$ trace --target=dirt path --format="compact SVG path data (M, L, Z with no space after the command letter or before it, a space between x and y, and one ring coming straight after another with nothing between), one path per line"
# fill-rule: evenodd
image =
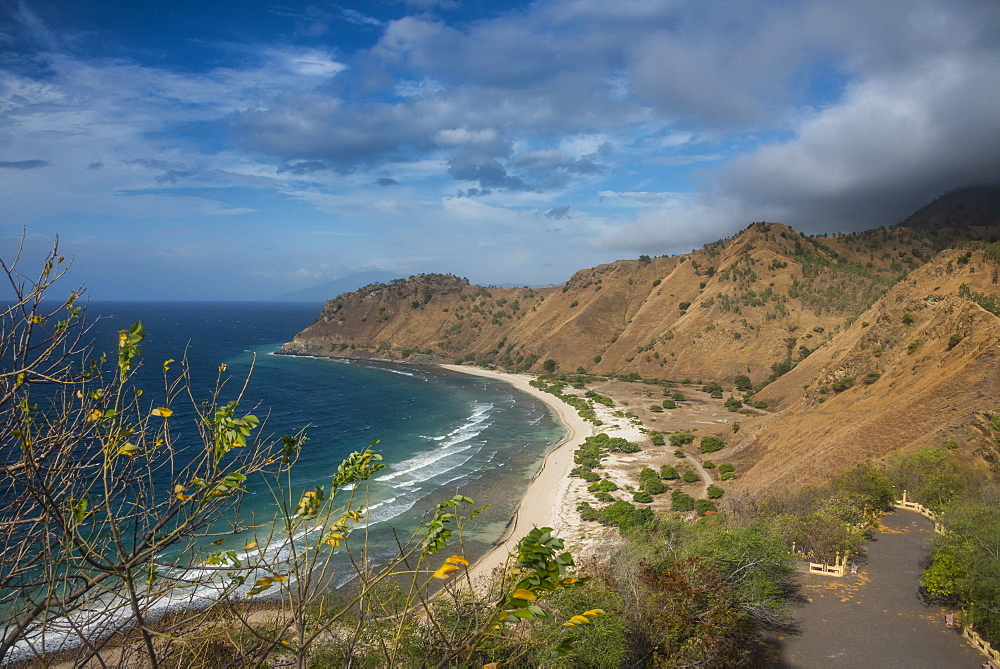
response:
M707 488L713 481L711 477L696 458L687 454L686 458L694 467L700 475L702 482L701 488L697 495L691 495L696 498L707 498Z
M802 634L778 639L778 659L772 666L787 668L839 667L844 668L979 668L985 658L965 643L957 632L945 626L945 610L936 606L925 606L918 597L918 586L933 530L929 520L911 511L897 511L886 515L868 548L868 556L856 575L841 578L804 574L800 575L802 601L794 606L794 615Z

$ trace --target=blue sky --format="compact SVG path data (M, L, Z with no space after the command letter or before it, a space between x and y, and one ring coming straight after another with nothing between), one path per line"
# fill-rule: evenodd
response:
M893 223L949 188L1000 178L1000 11L995 1L542 0L535 2L412 0L328 3L0 0L0 258L10 259L24 232L27 257L37 257L58 234L62 252L75 260L68 282L87 284L91 299L260 299L367 270L453 273L481 284L561 284L576 270L621 258L683 252L735 232L754 220L777 220L809 233L846 231Z

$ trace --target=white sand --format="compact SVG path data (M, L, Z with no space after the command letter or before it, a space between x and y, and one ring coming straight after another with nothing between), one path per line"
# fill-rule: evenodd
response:
M474 581L487 577L497 568L503 565L519 539L535 527L552 527L557 535L565 539L581 522L575 508L565 509L565 503L570 497L570 485L580 479L569 479L569 473L573 467L573 453L593 431L593 426L581 418L573 408L551 395L529 385L533 377L527 375L503 373L468 366L442 365L446 369L462 373L486 377L510 383L514 387L539 399L551 407L567 430L566 436L552 448L546 456L541 467L530 483L511 521L498 544L470 567L470 576Z

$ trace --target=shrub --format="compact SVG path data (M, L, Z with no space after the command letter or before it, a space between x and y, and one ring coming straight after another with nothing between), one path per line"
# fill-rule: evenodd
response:
M654 404L649 407L649 411L656 413L662 413L664 409L663 408L662 406Z
M683 474L682 479L685 483L695 483L701 480L699 475L693 471L688 470Z
M703 453L710 453L715 452L725 447L726 443L722 440L716 437L710 436L706 436L701 439L699 446L699 451Z
M833 391L841 392L850 388L855 384L855 377L851 376L846 376L830 384Z
M662 432L656 431L650 431L649 435L651 442L654 446L661 446L665 445L665 438Z
M594 495L595 499L602 502L608 502L608 503L616 501L616 498L607 491L597 491Z
M677 480L680 476L677 471L673 466L667 465L662 465L659 472L660 477L666 480Z
M919 339L912 340L907 346L907 354L913 354L919 348L922 343L922 340L918 338Z
M953 333L949 339L947 346L947 350L952 350L956 346L964 339L963 335L957 333Z
M682 432L677 432L670 435L669 440L672 446L679 447L694 442L694 437L693 433L686 431Z
M651 495L661 494L666 492L666 487L662 482L656 471L651 468L647 467L641 471L639 478L639 489Z
M714 484L708 486L706 492L707 496L711 499L718 499L722 497L724 493L724 489Z
M725 472L720 475L720 479L723 481L731 480L737 478L737 474L731 471L729 472Z
M676 392L672 393L672 398L675 402L678 401L685 401L685 398L686 399L684 394L680 392Z
M704 515L710 512L717 512L718 510L716 506L712 501L704 499L697 499L694 504L694 509L698 515Z
M695 502L694 498L680 490L674 490L671 496L671 511L677 511L684 512L694 510L695 506Z
M583 479L588 482L594 482L600 480L601 476L586 466L576 466L571 472L571 476L578 477Z
M557 362L553 359L546 359L543 364L543 369L548 373L554 373L557 367Z
M588 492L609 492L618 490L618 486L612 481L608 479L604 479L597 482L590 483L588 486Z
M744 391L752 389L752 383L749 377L745 375L737 375L734 380L734 384L738 390Z
M691 303L687 301L682 301L684 302L679 303L679 310L681 311L685 311L690 307Z
M715 468L715 464L710 460L703 460L702 463L702 467L706 469L711 469Z
M664 399L661 406L665 409L675 409L677 406L674 400L670 399Z
M869 371L863 379L863 384L870 385L876 382L880 379L881 375L879 372Z
M902 316L901 321L904 325L912 325L915 320L912 315L908 313L904 313Z
M719 475L735 471L735 466L731 463L722 463L718 468Z
M636 492L632 496L633 501L640 503L650 503L654 500L650 493L641 490Z

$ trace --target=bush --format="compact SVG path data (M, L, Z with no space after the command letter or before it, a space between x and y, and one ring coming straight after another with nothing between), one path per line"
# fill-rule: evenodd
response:
M736 471L735 470L735 466L731 463L724 463L718 466L719 475Z
M581 478L590 483L600 480L601 476L588 467L584 466L577 466L571 471L570 475L572 476Z
M697 499L694 504L694 509L698 515L704 515L711 512L717 512L718 510L716 506L712 501L704 499Z
M674 400L670 399L664 399L661 406L665 409L675 409L677 406Z
M663 408L662 406L654 404L649 407L649 411L656 413L662 413L664 409Z
M633 501L640 503L650 503L654 500L650 493L641 490L636 492L632 496Z
M690 432L685 431L673 433L669 437L670 445L677 447L683 446L692 443L694 440L694 435Z
M922 340L918 338L911 341L907 346L906 351L908 355L912 354L922 345Z
M710 460L703 460L702 463L702 467L706 469L711 469L715 468L715 463Z
M749 377L744 375L737 375L734 380L734 384L738 390L742 391L746 391L752 389L753 385Z
M872 371L867 373L863 379L863 383L867 385L871 385L879 380L882 374Z
M908 313L904 313L901 318L901 322L905 325L912 325L915 321L914 317Z
M947 350L952 350L956 346L965 338L962 334L955 333L950 336L947 346Z
M693 471L687 471L683 473L682 480L686 483L695 483L700 481L701 479L699 475Z
M662 479L669 480L675 480L681 477L674 466L667 465L662 465L659 474Z
M618 486L612 481L608 479L604 479L597 482L590 483L588 486L588 492L609 492L618 490Z
M671 511L675 511L684 512L694 510L695 506L695 502L694 498L680 490L674 490L671 496Z
M616 501L616 498L608 492L604 491L598 491L593 495L597 501L604 502L608 503Z
M709 485L706 491L707 496L711 499L717 499L721 498L724 494L724 489L719 486L713 484Z
M656 431L649 431L649 435L652 445L657 446L661 446L665 445L665 438L662 432Z
M837 392L842 392L852 387L855 383L855 377L851 376L846 376L830 384L832 389Z
M657 495L666 492L666 487L662 482L656 471L647 467L641 471L639 478L639 489L651 495Z
M722 440L716 437L710 436L706 436L701 439L699 446L699 451L703 453L710 453L715 452L725 447L726 443Z
M685 395L681 392L675 392L673 393L672 394L672 398L675 402L678 401L685 401L686 399Z

